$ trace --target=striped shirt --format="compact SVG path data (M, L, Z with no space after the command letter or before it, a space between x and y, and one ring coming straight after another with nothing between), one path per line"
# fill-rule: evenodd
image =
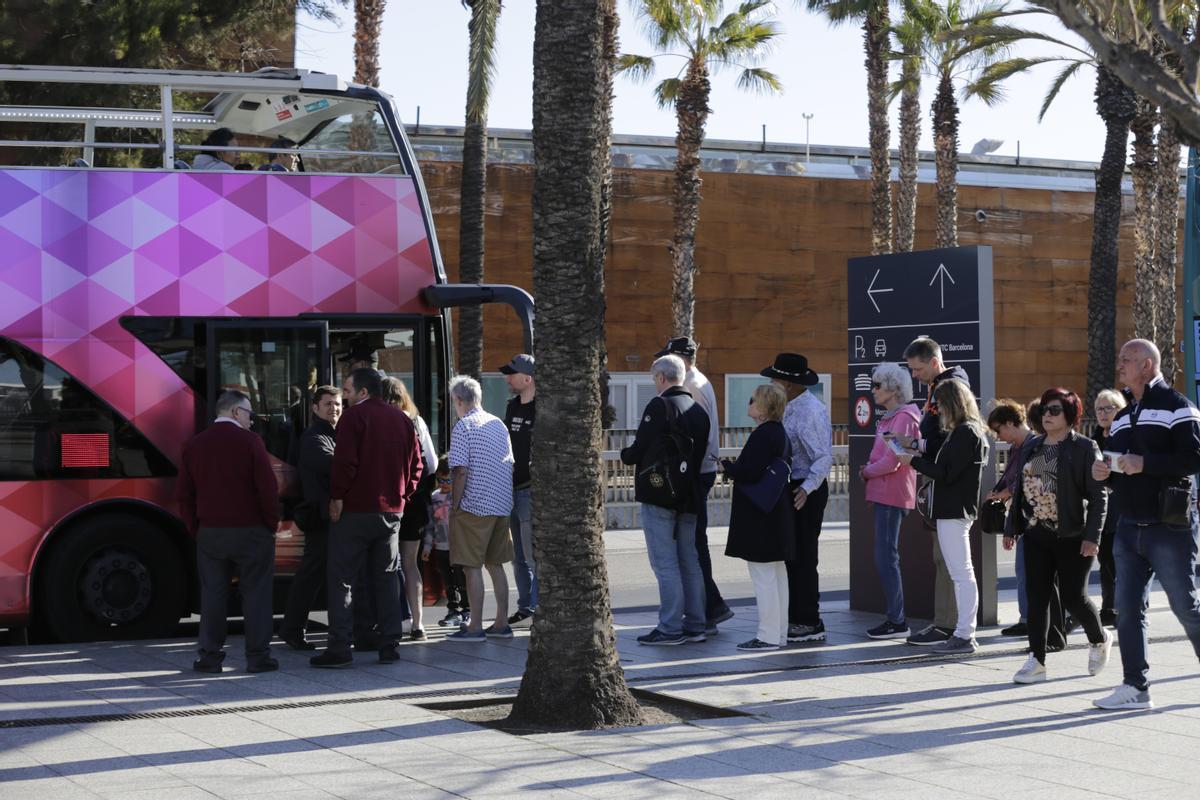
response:
M460 508L478 516L509 516L513 506L513 473L514 459L508 429L503 421L480 408L475 408L461 418L452 430L450 450L448 456L451 469L466 468L466 480Z

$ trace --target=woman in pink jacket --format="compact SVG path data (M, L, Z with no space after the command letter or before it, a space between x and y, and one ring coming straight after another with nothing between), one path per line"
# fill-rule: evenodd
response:
M919 437L920 408L912 404L912 377L896 363L882 363L874 370L872 376L872 391L875 404L886 411L877 424L877 435L868 461L859 474L866 483L865 500L875 503L875 561L886 599L886 618L883 623L867 631L869 637L875 639L905 638L910 634L905 619L903 592L899 560L898 543L901 523L907 512L915 507L916 473L912 467L901 463L888 445L885 435L895 435L899 437Z

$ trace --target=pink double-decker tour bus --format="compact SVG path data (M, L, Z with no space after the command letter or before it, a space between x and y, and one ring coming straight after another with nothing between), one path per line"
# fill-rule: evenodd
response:
M285 521L297 490L293 465L299 436L309 422L312 389L343 379L345 353L373 351L382 370L406 381L440 445L447 439L446 379L449 371L449 306L498 301L517 309L531 337L532 301L516 287L447 285L420 173L388 96L314 71L271 69L249 74L0 66L8 103L0 110L0 627L31 628L42 638L67 641L166 635L195 608L194 545L179 519L173 497L182 445L209 422L216 394L231 386L249 393L258 416L254 426L275 461ZM277 576L285 583L303 552L303 532L286 520L277 534ZM133 99L122 108L94 107L78 101L97 86Z

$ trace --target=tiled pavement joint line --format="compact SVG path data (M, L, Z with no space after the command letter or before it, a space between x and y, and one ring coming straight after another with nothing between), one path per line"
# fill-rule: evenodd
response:
M497 696L516 695L519 685L480 688L467 688L398 693L376 696L362 696L295 702L281 702L234 706L211 706L187 709L0 720L0 730L51 726L209 716L311 708L385 701L403 702L442 697L467 696ZM719 677L729 677L848 668L944 662L969 662L1023 655L1026 651L1022 648L989 649L985 652L965 657L950 657L929 653L895 657L760 667L738 670L626 676L628 683L645 683ZM1151 644L1187 641L1186 636L1151 637ZM1072 645L1067 649L1082 649L1085 645Z

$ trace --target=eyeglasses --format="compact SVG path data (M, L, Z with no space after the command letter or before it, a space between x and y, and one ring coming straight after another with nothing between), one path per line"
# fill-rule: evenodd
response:
M240 411L246 414L248 418L252 420L255 416L252 409L244 407L234 407L234 412Z
M1096 407L1095 411L1103 413L1112 413L1118 410L1118 406L1109 404L1111 405L1097 406Z
M1064 408L1061 406L1050 405L1043 408L1044 413L1052 417L1056 417L1064 413Z
M882 383L878 382L872 382L870 387L874 390L878 390L882 388L884 388L883 387Z

